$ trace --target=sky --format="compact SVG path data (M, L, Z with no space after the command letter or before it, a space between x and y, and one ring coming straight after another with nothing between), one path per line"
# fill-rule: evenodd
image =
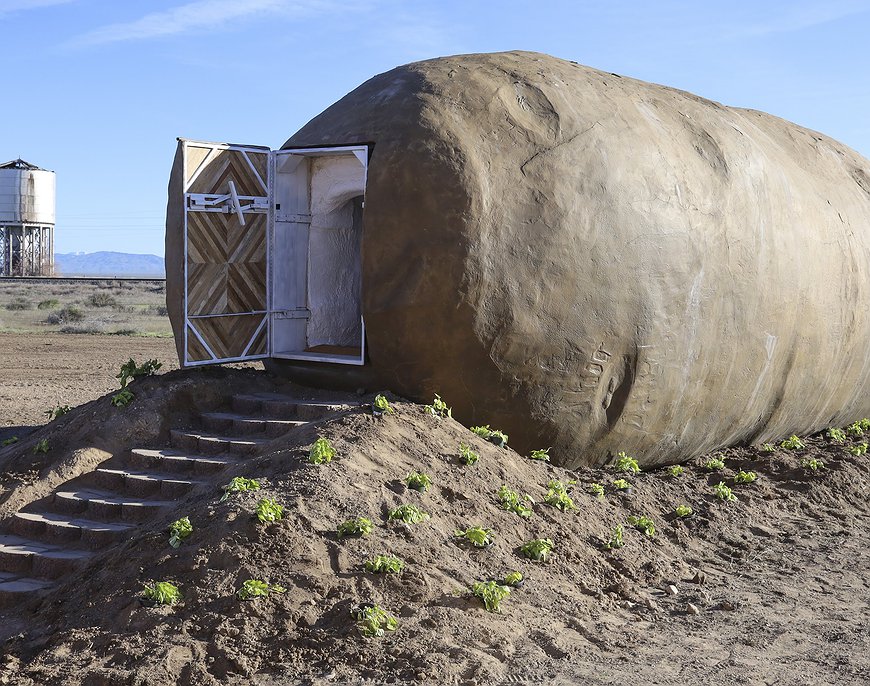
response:
M57 173L56 252L114 251L162 255L167 181L177 137L279 147L303 124L370 77L404 63L445 55L518 49L540 51L600 69L684 89L725 104L763 110L826 133L870 158L870 0L731 0L634 0L123 0L0 0L0 43L3 47L5 103L0 112L0 162L19 157Z

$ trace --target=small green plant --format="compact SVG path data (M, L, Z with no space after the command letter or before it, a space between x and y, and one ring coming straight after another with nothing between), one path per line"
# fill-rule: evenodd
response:
M34 447L32 452L35 454L42 453L47 453L50 448L48 440L49 439L43 438L36 443Z
M398 627L398 622L396 618L377 605L367 605L355 611L354 614L357 620L357 626L362 635L366 637L380 637L384 635L386 631L395 631Z
M624 452L619 452L617 455L617 459L614 465L615 471L638 474L641 470L636 459L628 455Z
M546 539L534 539L527 542L520 546L520 552L526 557L532 560L545 562L551 554L554 547L554 542L548 538Z
M117 305L117 301L111 294L103 292L97 292L90 295L86 302L91 306L100 308Z
M678 518L685 518L690 516L694 513L691 507L686 505L678 505L675 509L675 513Z
M568 491L577 481L570 481L566 484L556 479L549 481L547 485L548 491L544 498L544 502L564 512L577 509L572 499L568 494Z
M863 442L859 444L852 446L848 448L848 452L854 456L860 456L866 454L868 451L868 442Z
M37 305L37 309L41 310L52 309L56 307L60 304L58 299L48 299L40 301Z
M517 587L522 584L524 578L523 574L518 571L514 571L507 574L504 579L504 585L511 587Z
M842 429L833 427L827 430L826 434L829 440L836 443L840 444L844 443L847 437L846 432Z
M681 477L684 473L684 468L680 465L671 465L667 470L668 475L675 478Z
M125 407L135 398L134 394L128 389L124 388L116 394L111 397L111 404L116 407Z
M529 456L530 459L542 461L549 462L550 460L549 452L551 448L549 447L545 449L532 450Z
M864 436L865 428L861 421L857 421L849 425L846 429L846 433L854 437L859 437Z
M604 542L603 547L608 550L620 548L624 546L624 532L621 524L614 527L614 528L611 532L610 537Z
M410 472L405 478L405 482L408 488L420 492L425 492L432 482L430 477L427 474L418 472Z
M63 405L58 404L52 409L44 411L50 422L70 412L72 408L68 405Z
M472 588L472 594L482 600L485 608L488 612L500 612L500 602L507 598L511 593L510 588L495 581L475 582Z
M321 437L316 439L309 451L308 462L312 464L319 465L325 463L330 463L337 453L327 438Z
M459 455L460 459L465 465L470 466L476 464L480 458L479 454L473 450L467 445L463 443L459 448Z
M780 446L781 447L788 450L797 450L805 448L805 444L799 437L795 435L791 435L790 437L781 441Z
M182 595L177 586L167 581L161 581L157 582L152 582L145 584L143 594L144 600L150 603L157 604L172 605L182 600Z
M713 456L704 463L705 468L710 471L715 471L719 470L724 469L725 465L724 460L719 456Z
M452 418L452 410L441 398L438 394L435 394L433 402L431 405L424 406L424 411L433 416L441 418L448 417Z
M19 441L19 439L17 436L13 436L0 442L0 447L6 447L15 443Z
M271 523L282 519L284 510L283 506L279 504L273 499L267 498L263 498L258 502L255 513L258 520L262 523Z
M620 478L613 480L612 485L613 488L620 491L626 491L632 489L632 484L625 479Z
M491 429L489 425L471 427L471 431L482 438L498 446L503 448L507 447L508 439L508 435L499 430Z
M646 536L653 537L655 534L655 528L653 520L649 517L645 515L638 516L632 516L628 517L628 524L645 534Z
M388 512L388 521L398 520L408 524L417 524L429 519L429 515L417 506L412 504L405 504L393 509Z
M373 529L373 524L371 520L365 517L355 517L342 522L337 528L337 537L342 538L346 536L353 536L357 535L363 537L369 535Z
M404 563L400 558L389 555L378 555L374 558L367 559L364 564L365 571L371 573L401 573L404 568Z
M385 414L394 414L395 411L390 404L387 399L383 394L377 394L372 404L372 411L375 416L381 416Z
M765 443L760 446L760 451L766 453L771 453L775 452L776 448L774 444L770 443Z
M726 502L736 501L738 497L733 494L732 489L725 485L724 482L721 481L713 487L713 493L717 498Z
M118 378L122 389L126 387L129 381L142 377L154 375L163 365L155 359L148 360L141 365L137 365L131 357L127 362L122 365L119 374L114 378Z
M601 499L603 499L605 495L605 490L604 486L597 482L593 482L588 485L587 490L588 493L592 494Z
M244 477L233 477L228 484L222 487L224 493L219 502L224 502L233 495L244 492L259 490L260 485L257 480Z
M463 530L456 530L454 536L470 543L475 547L484 548L493 544L494 540L491 529L486 529L479 526L473 526Z
M754 483L757 479L757 474L752 471L746 471L740 470L734 477L735 484L749 484Z
M500 507L505 510L512 512L522 517L526 518L531 517L533 511L531 506L524 503L528 502L533 503L533 499L527 494L523 494L522 498L518 492L508 488L506 485L502 485L497 493Z
M272 593L285 593L287 589L279 585L270 584L261 580L254 579L250 579L245 581L237 592L237 597L241 600L249 600L261 597L265 597Z
M804 458L801 462L801 467L808 470L815 472L825 467L824 461L818 458Z
M175 521L170 525L169 530L170 537L169 542L170 546L174 548L178 548L183 540L187 538L192 534L193 530L189 517L186 516Z

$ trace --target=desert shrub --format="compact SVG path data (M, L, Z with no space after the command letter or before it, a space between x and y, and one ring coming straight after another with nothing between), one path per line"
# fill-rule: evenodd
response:
M27 310L32 308L32 302L18 298L13 301L6 304L5 308L10 311L18 311Z
M42 310L55 308L60 304L58 299L47 299L39 302L36 309Z
M111 294L103 292L97 292L92 294L87 300L87 303L94 307L99 307L99 308L117 305L117 301Z
M83 324L85 325L74 326L70 325L64 326L59 330L60 333L69 334L98 334L103 333L103 327L98 323Z
M49 315L46 319L46 323L55 325L81 322L84 318L84 314L81 309L74 306L67 306Z
M134 336L138 334L138 331L135 329L126 328L124 329L120 329L112 332L113 335L124 336Z

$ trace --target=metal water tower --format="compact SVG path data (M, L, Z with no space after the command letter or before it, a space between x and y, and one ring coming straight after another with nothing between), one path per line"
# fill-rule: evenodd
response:
M55 173L38 167L20 159L0 164L0 276L49 276L53 274L54 262L55 185Z

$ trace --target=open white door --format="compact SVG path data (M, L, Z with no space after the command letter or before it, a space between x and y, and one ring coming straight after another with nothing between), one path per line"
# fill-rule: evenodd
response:
M270 268L271 273L270 336L271 357L359 365L365 362L365 332L361 301L362 275L361 255L363 211L368 159L368 146L342 146L338 147L281 150L273 152L273 213Z
M268 271L271 160L269 148L178 140L183 152L185 269L184 306L185 321L184 334L185 365L189 366L263 358L269 356Z

